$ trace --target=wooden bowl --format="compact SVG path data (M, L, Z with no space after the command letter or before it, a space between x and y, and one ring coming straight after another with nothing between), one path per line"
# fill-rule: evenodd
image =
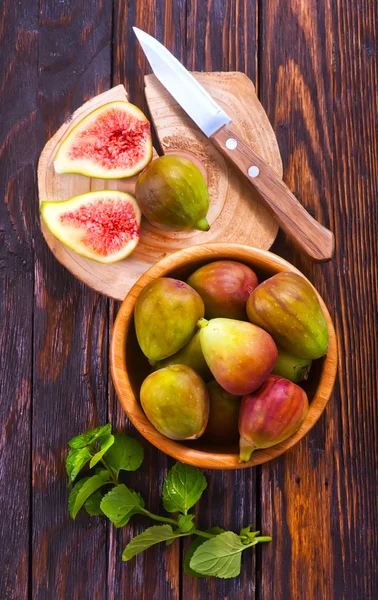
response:
M250 266L256 273L260 281L278 272L289 271L301 274L294 266L273 253L243 245L222 243L211 243L193 246L174 253L159 261L140 277L123 301L115 322L111 342L111 373L119 399L126 413L133 424L144 437L159 449L177 460L203 468L220 469L239 469L261 464L279 456L299 441L314 425L322 413L332 393L337 369L337 352L335 332L331 318L321 296L317 294L328 323L329 337L329 348L325 358L314 362L309 379L304 385L310 401L310 409L306 419L298 431L284 442L265 450L256 450L249 461L245 463L239 462L237 445L227 447L211 445L200 440L189 442L179 442L171 440L159 433L146 418L139 401L139 391L142 382L149 372L149 366L137 343L133 315L136 300L144 286L151 281L162 276L172 276L184 280L199 267L211 261L222 259L238 260Z

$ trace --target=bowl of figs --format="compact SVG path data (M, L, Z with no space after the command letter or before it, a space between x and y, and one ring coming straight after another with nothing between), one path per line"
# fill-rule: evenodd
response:
M118 397L130 421L145 438L159 449L177 460L203 468L218 469L238 469L258 465L279 456L305 436L322 414L332 394L337 368L337 352L335 332L328 310L316 289L293 265L273 253L244 245L221 243L209 243L190 247L164 257L141 276L123 301L114 325L111 343L111 372Z

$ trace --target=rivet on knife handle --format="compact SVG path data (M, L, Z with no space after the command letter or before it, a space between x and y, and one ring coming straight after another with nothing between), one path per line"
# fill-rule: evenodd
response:
M280 226L296 245L302 249L308 257L315 261L322 262L330 260L334 252L334 238L333 233L316 221L305 209L285 184L263 160L235 133L229 125L224 125L209 137L219 151L234 163L239 170L251 183L258 191L268 209L273 213Z

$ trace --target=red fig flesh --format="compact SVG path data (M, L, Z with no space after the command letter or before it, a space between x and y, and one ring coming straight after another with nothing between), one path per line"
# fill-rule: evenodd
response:
M278 376L270 375L263 385L253 393L243 397L239 416L240 450L240 462L247 462L250 458L253 451L257 449L268 448L288 439L300 426L307 416L309 405L307 396L303 389L288 380Z

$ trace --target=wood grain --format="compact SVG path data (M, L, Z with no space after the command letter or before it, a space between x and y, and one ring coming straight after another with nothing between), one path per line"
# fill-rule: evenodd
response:
M376 543L373 521L377 512L377 405L373 398L377 395L376 367L372 367L371 358L377 347L377 215L371 200L377 197L377 141L372 122L377 112L376 100L377 70L371 52L377 18L375 3L291 1L285 4L276 0L263 7L261 16L262 45L270 51L262 54L260 86L261 98L275 128L285 163L285 180L306 208L334 230L336 238L336 254L334 262L321 268L308 266L303 258L280 239L275 246L276 251L294 260L316 285L334 315L339 344L339 383L323 417L309 435L296 448L275 462L262 467L261 527L272 532L274 540L261 559L261 598L373 600L378 589Z
M67 511L68 488L64 465L69 438L91 426L106 422L108 373L107 364L108 323L107 300L97 295L71 276L54 258L38 228L35 237L35 283L32 449L32 574L30 596L37 600L53 598L57 600L103 600L106 596L106 552L107 530L103 519L90 519L84 513L72 522ZM100 3L90 0L80 3L57 3L48 1L41 4L39 18L39 73L38 90L41 140L39 151L64 119L68 118L74 107L110 86L111 26L111 0L105 0Z
M144 272L158 260L170 252L199 243L221 240L246 243L253 238L255 247L268 249L276 237L278 226L270 214L262 205L253 189L237 173L192 122L152 74L146 77L146 96L158 138L164 153L180 154L196 163L203 172L209 188L210 206L207 216L210 224L210 231L202 232L195 230L180 232L167 231L153 226L142 217L140 240L134 252L123 261L105 265L80 256L57 239L49 230L45 223L41 223L43 234L54 255L70 272L93 289L115 299L123 300L132 286ZM282 165L275 136L264 111L257 98L252 82L241 73L194 73L196 77L221 105L225 106L233 120L234 126L274 169L278 176L282 177ZM127 94L123 85L118 85L90 100L76 110L68 122L64 123L44 147L38 165L39 202L64 200L93 190L116 189L135 195L136 176L129 179L103 180L75 174L57 174L54 169L54 159L60 143L84 117L102 105L116 100L127 101Z

